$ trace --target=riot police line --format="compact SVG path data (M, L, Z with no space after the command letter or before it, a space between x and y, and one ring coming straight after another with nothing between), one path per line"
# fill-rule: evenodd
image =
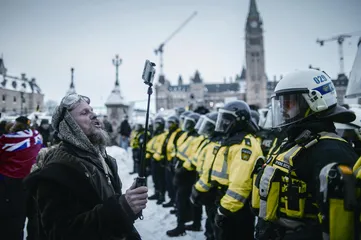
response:
M203 231L207 240L243 239L360 239L360 193L361 161L357 161L360 154L360 110L337 105L337 95L330 77L324 72L312 69L290 73L285 76L276 87L266 121L262 126L258 125L259 119L258 112L250 109L247 103L239 100L230 102L214 112L202 114L178 108L174 115L167 117L157 116L153 122L153 132L147 144L147 160L154 184L154 194L148 198L164 208L170 207L177 218L177 225L165 233L170 237L183 236L188 231ZM138 150L145 129L138 125L138 131L134 131L132 141L133 153ZM205 226L201 226L202 213L204 209L207 217ZM169 197L169 202L165 202L166 193Z

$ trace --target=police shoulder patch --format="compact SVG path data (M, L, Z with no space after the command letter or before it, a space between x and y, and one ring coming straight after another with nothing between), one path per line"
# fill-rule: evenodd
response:
M244 138L245 142L246 145L251 147L251 140L248 138Z
M248 161L252 153L252 151L248 149L244 148L241 150L241 159L245 161Z

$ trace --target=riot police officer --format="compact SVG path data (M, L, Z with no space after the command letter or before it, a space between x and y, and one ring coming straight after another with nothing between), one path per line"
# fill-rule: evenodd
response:
M215 231L214 218L216 213L217 207L215 204L216 195L216 191L210 191L203 194L202 191L203 190L202 186L204 179L208 179L209 175L208 173L212 166L215 154L215 149L219 148L222 136L219 132L215 132L215 125L217 120L218 114L217 112L213 112L207 114L203 116L203 121L199 120L197 124L201 121L201 123L198 129L198 133L206 138L195 154L194 158L192 158L188 168L196 168L198 175L196 184L193 186L190 200L194 206L200 206L204 205L207 216L205 224L205 230L204 234L207 240L215 240ZM203 176L203 180L199 179Z
M214 222L215 222L215 236L217 240L236 239L252 239L254 232L254 216L251 211L249 205L252 189L252 178L254 169L259 158L263 158L263 156L260 144L254 136L257 125L251 118L250 107L243 101L233 101L228 103L218 110L218 114L215 131L223 134L224 138L221 143L221 147L216 147L213 152L214 156L210 171L210 175L204 172L195 186L196 190L204 194L215 189L217 193L215 201L217 206Z
M147 149L146 160L151 162L151 173L154 184L155 193L147 199L152 200L157 200L156 204L162 204L165 200L165 170L164 165L159 159L155 159L153 156L156 151L156 149L161 148L161 144L163 144L166 137L168 133L165 133L165 120L162 116L157 116L154 121L154 135L147 144Z
M188 160L194 153L197 149L199 145L204 138L199 138L199 135L195 129L195 127L200 117L199 113L192 113L185 117L182 125L182 129L185 133L182 142L178 141L176 145L177 151L174 159L175 163L175 168L174 185L176 189L177 195L176 197L177 201L177 226L173 229L167 231L167 235L172 237L176 236L180 236L185 234L185 223L190 219L192 219L192 211L196 209L191 209L191 204L189 200L189 197L191 193L192 186L194 183L197 175L196 171L189 171L183 167L183 163L188 161ZM198 211L196 215L200 217L196 220L196 224L200 227L201 213L203 209L197 209Z
M320 197L320 183L319 176L322 168L331 163L341 163L351 167L357 159L356 153L348 143L336 134L334 122L348 123L355 119L354 113L338 105L335 88L330 77L324 72L311 69L291 73L287 75L276 85L273 101L273 114L276 121L274 127L281 127L286 130L287 138L272 154L268 159L265 166L258 174L255 189L259 188L259 219L256 229L256 239L322 239L322 225L318 222L323 202Z

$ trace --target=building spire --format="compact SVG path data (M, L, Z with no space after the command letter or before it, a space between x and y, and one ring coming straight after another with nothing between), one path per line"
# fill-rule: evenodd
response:
M71 81L70 88L75 88L74 85L74 68L71 68Z
M68 94L76 93L74 82L74 68L71 68L71 80L70 87L67 93Z
M0 75L3 75L4 79L5 78L7 70L4 63L3 55L1 55L0 62Z
M248 16L249 18L258 17L259 15L258 8L257 10L256 0L250 0L250 4Z
M245 80L246 78L246 71L245 66L243 66L240 78L241 80Z
M258 8L257 10L256 0L250 0L249 10L246 25L246 31L249 33L258 33L262 32L262 20L259 13Z

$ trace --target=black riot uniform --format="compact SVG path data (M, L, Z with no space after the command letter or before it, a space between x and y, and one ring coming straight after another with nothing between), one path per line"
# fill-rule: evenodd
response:
M320 177L324 167L331 163L343 164L352 168L357 159L357 155L350 145L336 133L334 122L341 122L345 123L355 120L355 114L336 104L335 89L331 80L324 72L313 70L306 70L289 74L280 81L275 90L273 110L278 121L274 126L283 128L288 136L277 149L271 153L262 169L258 174L253 190L257 190L259 199L259 217L256 229L256 239L262 240L275 239L321 239L324 231L320 216L325 206L320 187L322 181Z

